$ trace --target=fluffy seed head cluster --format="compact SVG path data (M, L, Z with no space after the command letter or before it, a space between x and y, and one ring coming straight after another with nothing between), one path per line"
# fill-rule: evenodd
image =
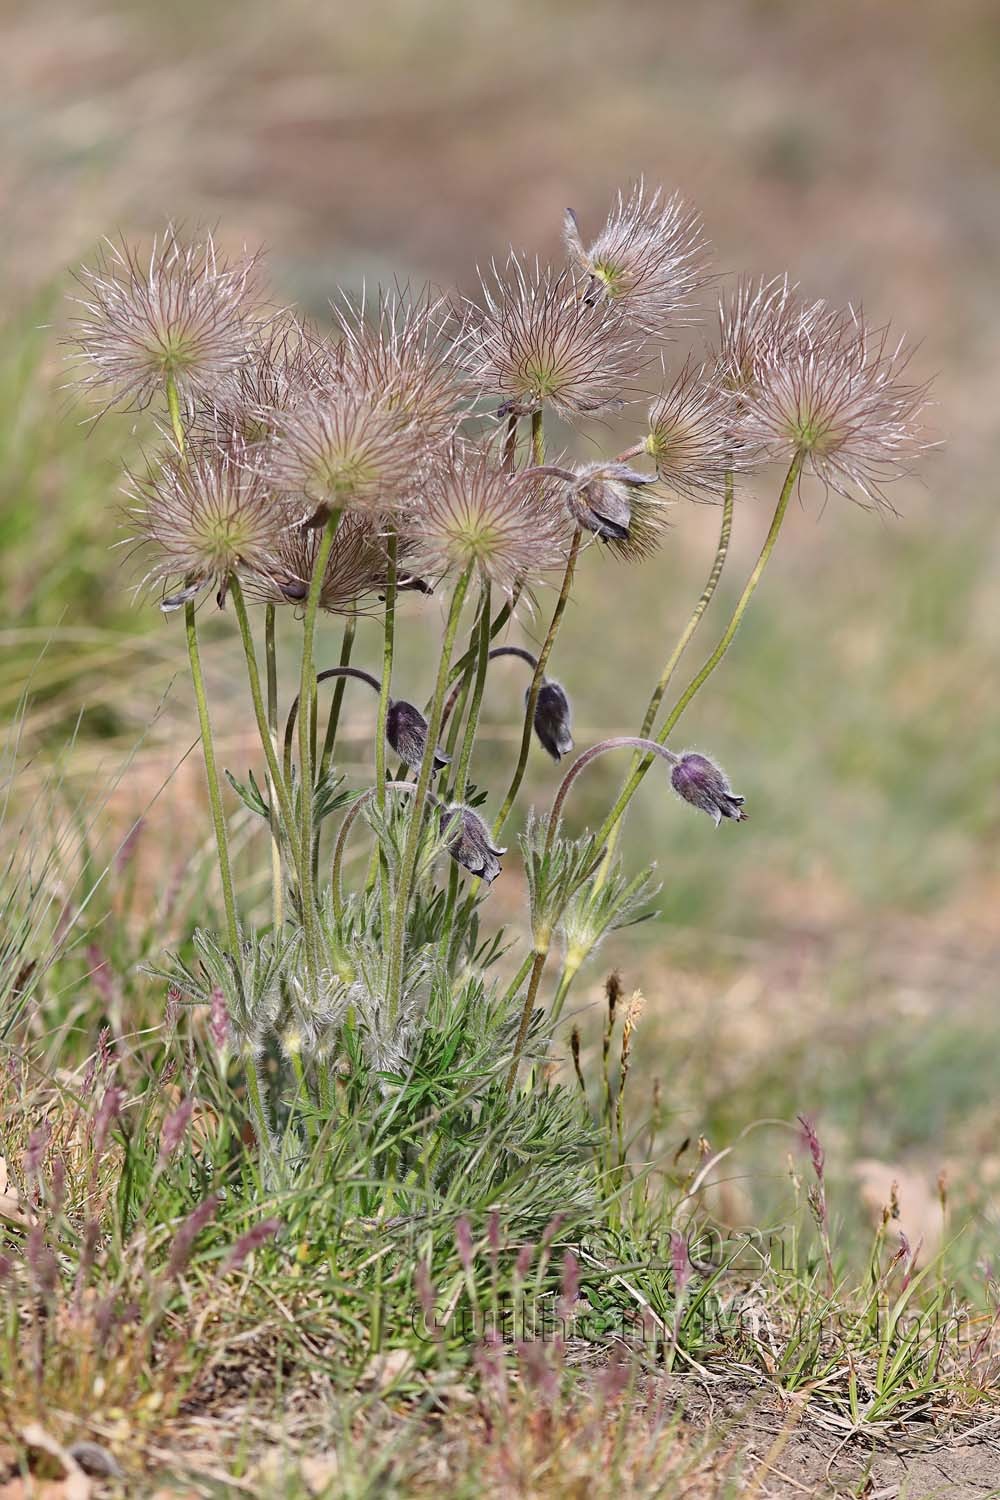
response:
M748 392L740 429L748 443L758 445L768 457L788 462L798 453L809 470L827 487L844 496L872 506L886 505L883 484L905 472L923 447L919 417L927 399L926 387L903 380L910 354L901 341L892 341L888 328L872 329L859 313L815 309L800 329L793 348L765 368L755 389Z
M405 425L417 424L426 442L446 442L453 434L463 412L458 400L462 394L452 355L452 343L458 335L453 313L444 298L435 298L427 289L413 297L408 291L379 292L374 316L370 320L364 298L358 305L344 298L332 308L341 341L340 348L344 381L381 403Z
M341 378L337 349L288 312L255 325L249 335L244 359L195 407L192 430L197 436L226 440L233 435L249 444L265 443L271 438L277 413L291 409L309 395L317 395Z
M489 450L466 450L454 448L447 462L432 474L423 492L413 523L417 566L434 577L473 566L483 578L510 596L519 582L537 580L566 559L567 531L562 507L552 499L548 478L529 474L513 475L497 464Z
M287 513L252 453L236 441L225 447L217 443L190 444L183 455L174 450L142 479L131 478L135 536L153 554L145 581L163 587L181 584L181 595L163 599L163 609L175 607L213 583L223 593L229 575L237 570L270 576L278 566L279 551L288 525Z
M306 398L293 407L276 414L270 464L274 481L284 491L302 496L308 513L317 523L335 508L384 512L401 503L406 491L415 483L424 448L419 428L401 423L387 400L373 398L345 384Z
M727 472L746 467L746 447L736 432L735 411L724 390L706 378L704 370L687 363L672 384L654 401L649 413L649 429L645 447L654 464L660 481L677 493L692 499L721 499Z
M675 195L665 199L660 190L648 195L641 180L627 197L621 193L604 227L589 248L584 247L575 213L567 209L564 230L567 251L589 281L589 300L605 300L621 309L631 324L649 334L663 338L672 326L689 316L697 292L706 282L704 259L706 246L700 216Z
M74 339L82 363L81 380L105 394L107 403L145 407L170 379L181 398L208 393L237 370L246 357L254 260L248 256L230 264L218 254L211 234L185 244L171 225L154 243L147 261L126 244L107 243L95 267L78 273L83 295L77 300L83 311L76 321Z
M755 281L742 277L731 294L720 298L718 306L719 335L714 357L714 377L718 384L738 398L757 389L766 372L781 362L795 346L801 331L807 327L817 308L803 306L795 295L795 290L785 276Z
M512 253L505 275L494 265L492 279L482 282L483 305L468 304L468 329L461 345L469 376L476 388L510 414L528 415L548 405L567 418L618 408L623 387L639 372L641 342L630 334L617 308L588 296L588 288L572 272L528 267Z

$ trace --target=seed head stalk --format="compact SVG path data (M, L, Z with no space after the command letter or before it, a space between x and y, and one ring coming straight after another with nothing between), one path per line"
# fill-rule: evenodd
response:
M383 666L378 707L375 748L375 770L376 804L381 813L385 807L386 753L385 731L389 705L394 656L395 618L397 590L397 562L398 546L397 535L394 530L389 533L387 541L387 574L385 602L383 642ZM388 934L391 920L389 880L387 867L381 851L377 850L375 855L379 871L383 934Z
M666 760L672 765L678 764L678 756L655 741L632 736L623 736L606 740L584 752L570 767L559 786L547 821L545 847L546 855L550 852L558 827L562 809L569 792L578 776L593 760L610 751L628 747L647 751ZM508 1096L513 1088L524 1043L550 947L550 939L546 938L543 945L536 947L519 1027L506 1084Z
M582 534L578 527L572 539L560 590L546 637L539 652L527 699L518 759L511 783L492 829L494 841L498 840L512 808L524 776L531 744L535 710L550 654L564 614L572 586ZM533 465L538 466L544 463L544 442L541 411L532 414L531 444Z
M343 699L346 688L346 678L338 678L331 703L320 764L319 776L320 782L325 781L329 773L333 758ZM342 668L348 666L352 657L357 625L356 616L350 615L344 626L339 664Z
M240 944L227 834L207 699L198 643L194 601L189 600L185 605L185 626L188 654L197 709L211 812L216 839L230 951L234 961L238 959Z
M272 914L274 931L278 934L283 924L283 874L276 786L268 768L272 878ZM278 695L275 628L276 624L276 609L274 603L267 603L265 610L265 655L267 698L267 717L272 746L277 747Z
M239 952L239 933L224 811L198 640L194 602L190 599L185 605L185 632L193 687L196 703L211 812L216 840L227 928L231 954L235 961ZM185 437L177 388L173 376L168 375L166 381L166 396L171 424L179 453L183 456L185 451Z
M660 705L681 659L713 597L722 574L730 545L734 505L734 475L730 470L726 475L720 533L711 569L703 591L688 620L681 632L665 665L649 702L639 733L642 738L651 736ZM622 825L620 820L610 831L605 855L595 881L595 889L600 889L609 873L621 832ZM637 772L642 762L641 758L637 753L633 758L629 773L630 779Z
M434 694L430 708L424 753L421 762L401 864L398 886L394 893L394 910L389 962L388 988L390 1020L394 1022L398 1016L401 998L406 922L410 895L418 854L423 814L430 782L440 727L451 659L462 609L471 577L471 568L466 568L457 581L452 597L443 640Z
M315 884L312 859L313 833L314 763L313 753L316 715L316 678L313 653L316 621L323 580L333 541L340 521L341 511L337 508L329 514L317 551L304 614L299 696L300 822L300 888L307 960L314 990L318 984L319 956L316 927Z
M476 671L459 760L451 795L454 802L461 804L465 801L470 766L484 694L488 666L491 634L491 587L487 579L482 584L476 634L478 634ZM450 955L455 912L457 902L459 873L457 863L452 862L442 932L442 948L446 955Z
M769 530L755 564L718 645L677 701L657 735L657 742L662 744L675 727L684 711L720 663L731 645L776 544L803 462L804 453L798 452L793 459L786 475ZM621 818L628 804L652 763L651 757L646 756L628 780L600 830L599 839L607 840Z

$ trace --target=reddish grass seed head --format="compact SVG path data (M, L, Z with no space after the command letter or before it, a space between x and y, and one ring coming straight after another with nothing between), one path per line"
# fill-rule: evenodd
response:
M279 549L288 524L287 512L247 448L235 442L227 446L210 443L189 445L184 455L172 450L141 480L131 479L133 533L150 561L144 581L163 588L180 585L180 592L163 598L161 609L174 609L210 584L223 592L232 572L272 573L278 562Z
M186 243L171 224L153 243L148 259L126 243L107 241L94 267L82 269L78 276L82 291L72 340L79 352L80 382L101 392L108 406L146 407L171 379L182 398L208 394L235 371L246 356L256 257L245 255L230 263L219 254L208 232Z
M447 463L433 474L422 495L412 530L417 570L435 576L472 567L484 578L509 596L521 580L536 581L565 562L568 536L563 511L551 498L550 481L544 476L513 476L504 468L498 467L489 453L454 449Z
M620 407L622 389L636 376L641 365L641 340L629 331L618 309L604 301L587 297L588 287L571 272L527 266L513 252L503 273L494 265L492 278L482 280L482 305L468 304L468 330L461 344L460 356L476 389L510 414L527 415L549 406L567 419Z
M786 463L801 454L804 468L831 490L868 507L889 506L883 486L906 473L926 445L921 436L920 415L927 402L927 387L903 379L911 352L891 337L888 327L873 330L860 313L812 309L793 346L765 369L756 388L748 393L740 429L747 444L757 445L770 457Z
M588 298L593 301L607 301L621 310L632 325L653 336L664 337L675 324L688 321L699 289L706 284L706 243L700 216L677 195L666 197L659 190L648 194L641 180L626 197L621 191L605 225L589 248L584 247L575 213L567 209L563 231L568 252L589 283Z

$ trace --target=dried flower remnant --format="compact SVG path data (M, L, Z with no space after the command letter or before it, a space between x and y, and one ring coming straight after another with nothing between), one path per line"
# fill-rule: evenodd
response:
M107 243L94 269L84 269L78 274L83 291L73 337L83 364L81 382L108 393L107 405L124 404L143 408L171 382L179 399L208 393L233 373L245 359L255 257L244 256L231 264L218 254L211 234L184 244L172 225L154 241L148 262L125 243Z
M494 846L488 826L473 809L458 803L441 808L439 813L442 832L449 840L448 851L456 862L489 885L501 872L498 856L505 854L507 849Z
M509 597L524 580L534 581L565 563L567 543L566 527L559 506L551 503L547 477L529 472L514 476L496 465L488 452L453 451L447 464L435 472L424 489L411 531L417 571L436 577L471 567Z
M749 816L743 809L744 798L733 794L725 775L712 761L695 752L685 752L671 771L671 783L675 792L688 803L711 816L718 828L723 818L741 822Z
M640 365L640 344L615 308L587 298L587 286L570 273L528 268L512 253L509 259L507 280L494 265L492 282L482 282L483 306L469 304L469 330L461 352L471 379L484 396L495 399L503 412L520 416L537 412L547 405L568 419L620 407L622 390L637 375Z
M735 410L726 392L706 379L704 370L686 363L670 387L655 400L650 409L645 451L653 461L660 481L676 493L691 499L722 499L727 474L747 466L747 455L743 444L736 435Z
M920 414L927 401L927 386L903 381L910 354L902 340L893 342L888 327L874 330L853 308L843 313L813 308L800 328L793 347L767 366L756 389L747 394L740 428L745 441L786 463L796 458L829 489L867 506L889 506L882 486L908 472L910 464L927 445L921 441Z
M343 516L332 541L321 587L319 606L324 612L347 615L356 614L371 603L384 585L386 566L385 546L377 516L350 513ZM297 605L305 602L322 535L316 528L302 525L299 513L286 513L287 523L276 548L274 565L265 573L248 575L245 580L247 595L260 602Z
M386 738L391 748L404 764L412 768L421 764L426 746L428 724L423 714L412 704L404 700L391 700L386 714ZM450 763L451 757L444 752L440 746L436 746L432 767L432 776Z
M459 401L462 394L452 353L454 339L460 336L454 313L444 298L434 297L428 288L414 297L406 289L387 292L380 289L373 317L369 320L365 299L356 305L345 296L331 306L342 341L339 348L344 379L374 400L380 400L406 426L416 424L427 443L443 443L453 435L463 413Z
M602 231L589 247L584 246L574 210L565 211L564 236L568 252L590 283L589 299L606 300L622 310L630 322L647 333L664 338L672 325L688 320L695 297L707 279L705 264L706 243L700 216L676 194L665 198L660 190L648 194L641 180L627 197L621 192Z
M180 585L179 591L165 596L160 603L164 612L176 609L204 589L213 585L224 599L228 579L235 571L271 574L277 566L279 548L288 524L287 513L246 446L235 442L226 447L214 443L190 444L184 454L169 450L158 469L151 469L142 481L132 476L134 534L144 550L153 554L144 582L165 587Z
M269 466L274 483L286 492L302 497L310 525L319 525L336 508L382 514L398 504L419 478L424 445L417 427L402 424L385 398L373 398L339 384L317 395L310 395L290 410L275 415Z
M569 512L578 525L591 532L626 560L639 560L656 550L666 521L666 505L654 488L657 478L640 472L619 461L585 464L567 475L566 501Z

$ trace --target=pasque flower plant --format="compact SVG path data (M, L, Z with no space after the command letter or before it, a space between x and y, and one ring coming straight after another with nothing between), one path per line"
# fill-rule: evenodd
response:
M485 1097L541 1098L562 1086L547 1068L528 1089L524 1053L538 1061L551 1049L574 976L608 931L640 917L650 879L623 871L617 847L626 810L653 762L667 762L670 792L718 825L745 821L744 802L710 755L673 744L679 720L731 647L799 489L807 480L868 505L885 504L885 486L919 455L925 388L908 378L905 346L855 312L801 299L785 275L722 294L716 339L674 370L663 352L707 285L705 242L697 215L680 201L639 187L621 196L589 245L572 213L566 217L567 265L542 266L513 252L484 278L477 298L451 299L395 287L360 305L336 290L330 327L322 331L262 304L257 256L224 262L211 238L168 229L149 251L113 246L82 276L74 336L80 383L103 408L161 406L160 447L129 482L131 535L164 612L182 611L218 854L226 931L198 936L199 971L173 969L176 986L193 997L223 993L244 1049L261 1153L273 1155L284 1092L307 1095L314 1114L339 1108L336 1083L343 1060L365 1058L384 1089L416 1065L425 1017L472 983L495 1019L498 1054L474 1084ZM546 814L519 807L533 736L555 764L574 753L570 684L549 677L582 549L597 548L612 569L652 556L681 521L687 500L719 506L719 539L707 578L680 636L667 648L637 732L588 746L567 767ZM272 920L260 931L236 907L224 797L200 655L198 615L213 602L235 616L264 773L231 784L269 827ZM777 501L768 533L711 652L664 712L674 675L711 605L728 557L740 482L775 465ZM480 716L495 660L512 655L529 671L509 780L472 783ZM505 986L489 972L509 940L485 936L515 813L529 894L528 952ZM376 695L371 774L348 787L337 768L341 697L357 679ZM405 593L408 611L439 631L430 699L420 707L397 685L396 634ZM623 749L633 752L625 784L595 831L578 828L571 791L592 759ZM547 454L547 415L572 425L617 410L631 435L621 452ZM381 622L380 661L354 664L356 619L363 613ZM368 874L347 889L344 857L352 828L369 838ZM318 661L318 621L336 615L344 621L337 664ZM301 635L297 682L280 680L278 630ZM540 644L530 651L505 637L530 610ZM565 960L545 1016L545 969L558 940ZM262 1053L278 1048L292 1073L257 1073ZM326 825L341 820L328 850Z

